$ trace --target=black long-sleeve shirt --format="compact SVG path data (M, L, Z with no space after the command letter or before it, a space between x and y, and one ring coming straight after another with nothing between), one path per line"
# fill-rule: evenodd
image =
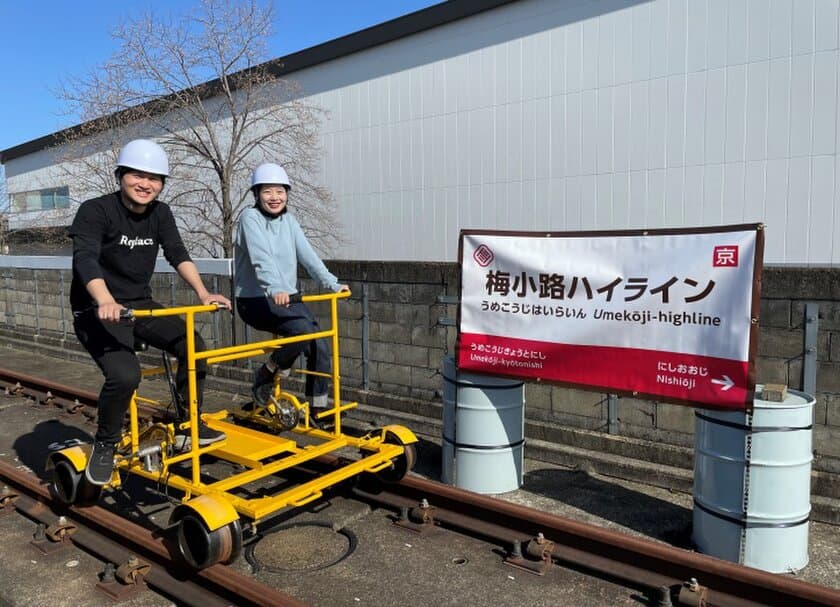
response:
M73 275L70 298L72 310L84 310L94 303L85 286L92 280L102 278L115 300L120 303L151 298L150 280L153 274L158 251L162 247L166 259L174 267L191 259L184 245L169 206L159 201L152 202L142 214L133 213L120 202L119 191L82 202L68 233L73 240Z

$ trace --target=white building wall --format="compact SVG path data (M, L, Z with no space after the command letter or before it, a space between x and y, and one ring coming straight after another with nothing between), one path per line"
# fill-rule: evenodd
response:
M349 243L338 258L455 261L460 228L551 230L650 228L757 222L767 223L766 263L840 264L838 197L838 0L721 0L579 1L526 0L294 74L313 99L331 113L323 128L323 176L338 200Z
M60 156L53 148L36 152L10 161L5 165L8 194L24 192L59 186L69 186L71 203L69 208L44 211L17 212L8 214L8 226L10 230L15 230L33 227L55 227L69 224L85 193L79 192L75 184L68 184L60 167Z
M335 194L348 245L332 256L346 259L455 261L460 228L554 231L701 226L751 222L767 223L765 264L840 264L840 214L838 208L838 36L840 0L523 0L289 75L302 84L309 100L330 112L322 128L324 184ZM47 174L41 153L8 162L9 191L20 191L14 180Z

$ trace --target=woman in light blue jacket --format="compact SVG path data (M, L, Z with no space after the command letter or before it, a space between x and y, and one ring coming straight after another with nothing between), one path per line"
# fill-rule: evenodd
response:
M291 187L285 170L277 164L268 163L259 165L253 172L251 190L255 198L254 206L244 210L239 219L235 240L235 293L237 309L243 321L253 328L286 337L320 331L317 320L305 304L290 301L290 295L297 293L297 269L299 263L326 289L336 292L348 290L326 267L311 246L296 219L287 210L287 199ZM323 338L284 345L272 352L269 360L255 374L253 390L255 399L263 400L259 395L260 388L272 384L275 373L287 374L300 353L306 356L307 370L327 374L331 373L331 351L329 341ZM327 405L328 384L326 378L307 373L304 393L311 407L324 409Z

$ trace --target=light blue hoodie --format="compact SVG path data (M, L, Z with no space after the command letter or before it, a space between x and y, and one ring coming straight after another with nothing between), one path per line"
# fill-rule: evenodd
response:
M279 292L297 293L297 273L298 261L306 269L310 276L317 281L326 289L336 292L340 289L338 279L329 272L308 241L298 222L290 213L286 212L274 217L269 217L253 206L243 211L238 222L235 240L235 297L270 297Z

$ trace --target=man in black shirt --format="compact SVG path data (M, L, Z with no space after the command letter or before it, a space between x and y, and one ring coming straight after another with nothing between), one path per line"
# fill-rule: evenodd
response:
M98 401L98 427L85 473L88 481L98 485L107 484L111 478L116 445L120 438L123 420L132 396L140 381L140 365L134 350L135 337L178 357L177 387L183 401L187 402L186 324L179 316L137 318L134 322L120 321L120 312L125 308L144 309L164 307L153 300L150 283L159 249L163 249L164 256L195 292L202 304L216 303L230 308L229 299L207 290L183 243L169 206L158 200L169 172L167 155L159 145L149 140L138 139L130 142L120 151L115 172L120 190L81 203L70 230L73 241L73 276L70 295L76 335L106 376ZM199 443L207 445L225 436L201 423L199 427ZM206 362L197 361L198 397L200 407ZM196 333L195 342L196 352L204 349L203 339ZM182 407L176 407L181 418L185 415Z

